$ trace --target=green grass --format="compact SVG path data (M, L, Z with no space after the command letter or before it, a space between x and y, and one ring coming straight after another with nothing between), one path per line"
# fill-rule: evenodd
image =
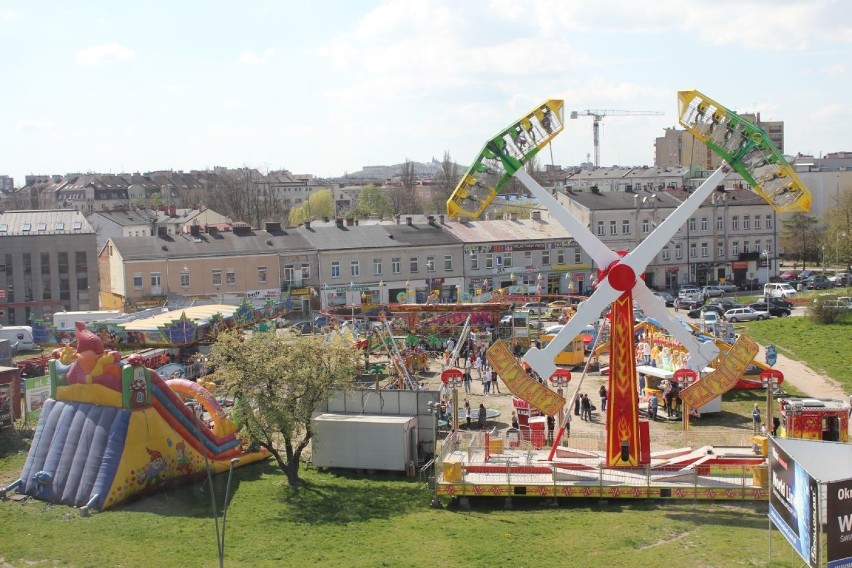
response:
M300 566L371 567L555 565L626 567L666 564L688 557L691 567L766 566L767 552L767 503L725 504L575 500L561 502L558 509L542 509L538 500L515 499L515 511L503 510L503 499L473 501L471 511L428 509L430 494L414 481L384 476L371 477L343 476L305 470L309 488L294 494L271 464L256 464L237 470L228 517L226 564L232 566ZM218 558L209 495L198 483L164 491L120 508L81 519L73 508L35 501L0 503L0 526L5 527L0 561L11 565L114 566L215 566ZM773 531L773 566L787 566L791 552L779 532ZM21 469L24 453L13 453L0 459L0 475ZM217 476L214 483L221 504L226 476Z
M849 364L852 342L852 318L848 317L837 323L825 325L813 322L808 316L802 317L772 318L764 321L744 323L744 332L762 344L776 344L778 351L789 358L803 362L813 370L827 375L841 383L845 391L852 392L852 368Z

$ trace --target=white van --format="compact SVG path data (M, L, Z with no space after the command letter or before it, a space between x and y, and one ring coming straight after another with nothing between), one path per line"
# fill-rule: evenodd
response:
M13 353L26 350L30 350L35 348L32 331L32 327L28 326L0 326L0 339L8 339L10 343Z
M764 287L764 297L787 298L796 296L797 292L795 288L790 283L766 283Z

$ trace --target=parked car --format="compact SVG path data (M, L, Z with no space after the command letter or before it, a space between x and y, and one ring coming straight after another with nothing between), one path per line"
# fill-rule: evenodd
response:
M827 277L821 274L816 274L811 276L810 276L803 280L803 284L805 288L810 289L816 289L823 290L832 287L832 283L828 279Z
M520 310L526 311L531 315L541 315L545 314L548 308L547 303L541 302L527 302L520 307Z
M770 305L787 308L792 310L793 307L793 303L783 298L775 297L767 297L769 298L764 298L764 302Z
M310 334L314 332L315 328L314 322L309 321L306 320L302 321L298 321L284 327L284 329L288 329L293 331L299 334Z
M713 304L707 304L700 307L695 308L687 312L687 315L691 318L696 319L700 318L703 319L703 314L711 312L719 315L723 314L725 310L723 310L720 306Z
M787 298L796 296L797 292L795 288L790 283L768 283L764 285L764 297L774 297Z
M791 310L790 308L772 304L768 304L764 302L756 302L758 303L753 303L748 306L756 311L763 312L768 312L770 316L779 317L791 316Z
M742 307L729 310L722 315L723 319L732 323L757 320L764 320L770 318L769 313L764 311L762 312L757 311L750 307Z
M805 269L798 273L796 279L801 281L811 277L817 274L813 271L808 269Z
M852 286L852 274L848 273L839 273L835 275L828 278L829 281L833 283L834 286L841 287L848 286Z
M721 298L713 298L708 304L713 305L720 307L722 312L742 306L741 304L735 301L727 299Z
M739 289L745 291L752 291L760 289L760 281L756 278L752 278L750 279L746 279L739 283Z
M701 326L706 330L712 329L715 325L719 323L720 319L720 314L712 310L706 310L702 312Z
M782 281L785 282L795 281L798 277L799 272L795 271L787 271L780 274L779 276Z
M678 301L679 307L685 309L690 310L698 308L704 305L704 301L703 298L699 299L695 297L686 297L684 298L678 297Z
M719 297L723 297L725 294L725 290L718 286L705 286L702 290L702 292L706 298Z
M729 281L724 282L714 282L709 285L714 286L722 289L725 293L729 293L737 291L738 287L737 285Z
M656 292L653 294L662 299L667 307L672 307L674 303L674 297L670 294L666 292Z

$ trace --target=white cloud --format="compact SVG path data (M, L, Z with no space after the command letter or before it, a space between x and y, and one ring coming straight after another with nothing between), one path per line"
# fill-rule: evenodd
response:
M108 43L95 46L88 47L77 52L75 60L78 65L85 66L97 66L114 62L131 60L135 58L135 52L127 48L116 43Z
M8 22L13 20L17 17L17 13L12 11L0 11L0 23Z
M822 69L822 73L828 76L834 77L838 77L847 75L849 71L847 66L843 63L838 63Z
M810 115L812 119L821 121L832 120L845 117L849 114L849 104L835 103L815 109Z
M47 121L28 119L24 119L17 122L16 129L19 131L48 131L54 129L54 124Z
M274 49L269 48L259 53L252 51L247 51L241 54L239 61L241 64L257 66L265 64L269 62L274 57L276 53Z

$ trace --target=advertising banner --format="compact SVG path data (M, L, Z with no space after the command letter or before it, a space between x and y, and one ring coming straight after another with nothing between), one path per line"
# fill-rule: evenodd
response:
M770 438L770 488L769 515L770 519L809 566L816 568L819 564L819 554L818 527L819 517L817 509L819 501L818 484L811 476Z
M13 425L12 400L12 396L13 396L11 384L0 384L0 428Z
M555 415L561 410L565 403L565 399L554 391L532 378L515 358L505 341L498 340L486 351L486 357L489 363L502 379L512 394L525 401L545 415Z
M41 409L44 403L50 396L50 376L39 377L29 378L25 380L25 416L28 421L38 418Z
M852 568L852 478L827 484L826 488L827 550L827 568Z

